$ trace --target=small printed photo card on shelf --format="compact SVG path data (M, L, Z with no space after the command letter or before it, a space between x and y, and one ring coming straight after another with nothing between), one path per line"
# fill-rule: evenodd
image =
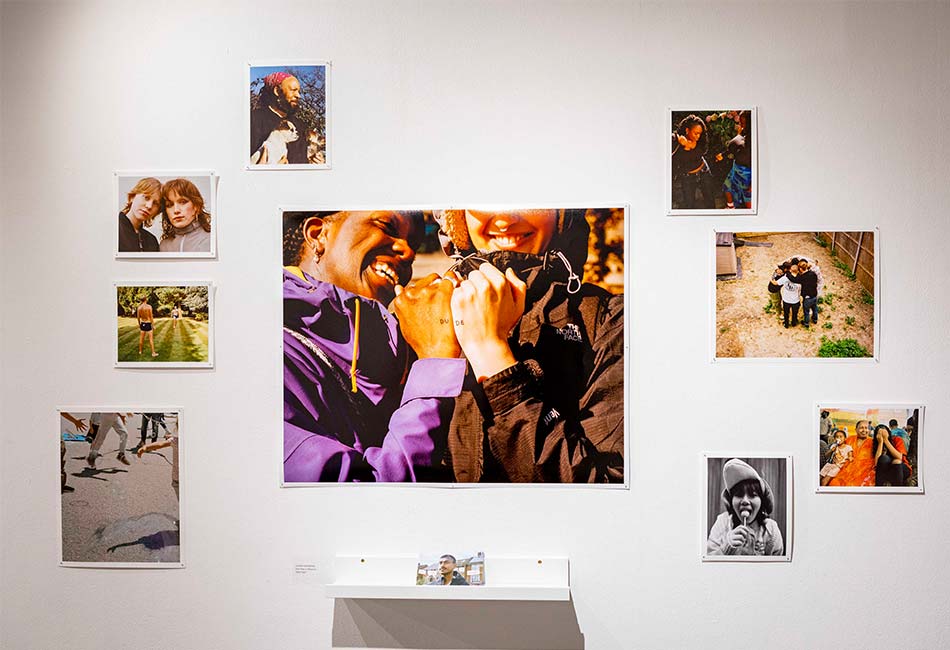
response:
M485 557L484 552L468 553L422 553L418 558L416 584L427 586L478 586L486 584L485 563Z

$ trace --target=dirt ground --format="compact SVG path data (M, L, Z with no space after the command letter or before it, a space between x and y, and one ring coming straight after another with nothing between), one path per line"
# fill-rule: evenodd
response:
M716 281L716 357L817 357L822 335L834 340L853 337L873 355L873 322L874 306L862 301L863 287L835 266L828 249L819 245L811 233L788 233L757 236L742 235L741 239L752 242L771 242L773 247L738 246L736 250L742 272L741 279ZM800 326L787 329L783 327L781 305L770 313L765 309L771 303L767 286L775 267L787 258L801 255L814 259L821 269L824 281L823 297L831 296L831 304L820 304L818 322L806 329Z

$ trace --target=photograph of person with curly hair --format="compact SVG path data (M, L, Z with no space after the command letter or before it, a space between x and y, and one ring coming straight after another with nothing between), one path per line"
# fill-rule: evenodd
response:
M212 258L216 256L215 207L215 194L217 178L213 172L116 172L116 196L118 216L116 258L154 257L199 258Z
M756 108L720 109L688 110L670 109L669 114L671 157L666 169L668 205L667 215L755 215L757 210L756 199L758 181Z

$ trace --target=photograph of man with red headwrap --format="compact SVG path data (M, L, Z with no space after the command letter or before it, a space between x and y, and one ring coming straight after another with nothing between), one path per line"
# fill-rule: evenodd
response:
M318 64L251 66L249 89L250 112L249 169L272 168L287 165L328 167L327 150L327 105L328 63Z

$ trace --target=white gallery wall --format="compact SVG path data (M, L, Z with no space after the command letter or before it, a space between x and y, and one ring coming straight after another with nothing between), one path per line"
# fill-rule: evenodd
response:
M0 6L0 161L0 251L2 590L1 648L308 648L355 647L486 648L945 648L950 629L948 389L950 276L944 268L950 234L950 45L949 3L293 2L187 2L183 3L5 2ZM629 202L630 490L549 488L415 489L408 487L281 489L280 247L276 207L319 202L330 205ZM880 361L874 364L710 363L710 246L713 230L880 230ZM57 407L63 404L178 404L186 414L182 443L183 559L181 570L91 570L58 567ZM569 556L573 600L569 605L338 602L322 595L336 553L405 553L463 546L497 554ZM925 403L925 495L815 495L813 486L813 406L818 400ZM735 218L664 217L663 164L668 154L667 106L758 106L760 214ZM794 545L790 564L701 564L701 461L703 451L794 456ZM114 169L211 169L219 173L217 261L115 261ZM331 59L331 171L244 172L248 61ZM114 280L213 280L216 292L216 368L196 371L114 370ZM316 563L316 581L294 580L295 562Z

